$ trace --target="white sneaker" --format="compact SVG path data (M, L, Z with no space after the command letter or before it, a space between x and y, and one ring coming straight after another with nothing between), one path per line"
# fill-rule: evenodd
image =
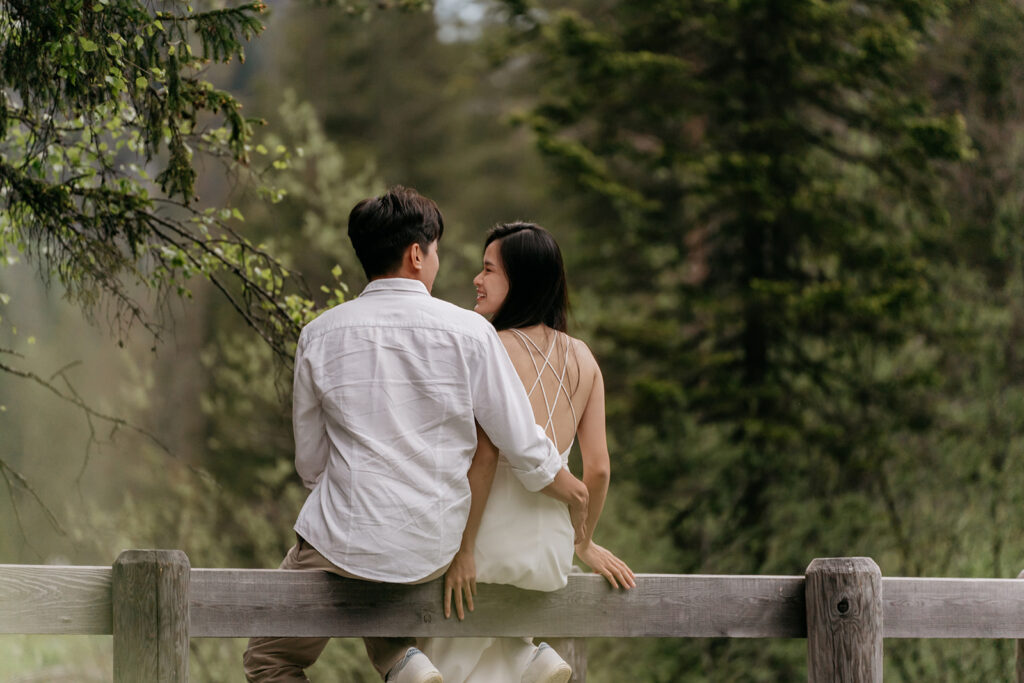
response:
M389 671L385 679L385 683L444 683L440 673L425 654L415 647L410 647L403 658Z
M532 656L522 674L521 683L566 683L572 675L572 668L546 643L542 642Z

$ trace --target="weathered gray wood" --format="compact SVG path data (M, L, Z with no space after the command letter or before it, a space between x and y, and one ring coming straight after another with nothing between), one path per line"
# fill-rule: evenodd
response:
M521 590L507 586L481 584L474 611L464 622L445 620L441 611L441 581L415 586L382 585L343 579L318 571L194 569L191 576L192 637L291 636L531 636L541 632L551 637L627 636L632 637L802 637L806 634L802 577L667 575L638 575L636 588L627 591L611 589L602 576L571 576L567 588L549 593Z
M582 638L554 638L541 636L533 638L535 643L547 642L571 667L572 673L569 683L585 683L587 666L586 640ZM569 578L586 575L581 568L577 565L573 565Z
M806 600L808 655L808 679L810 683L881 683L883 667L882 590L881 571L871 558L828 558L813 560L806 572Z
M1013 579L980 579L887 577L882 579L884 607L884 637L889 638L1024 638L1024 582Z
M0 565L0 634L111 634L111 567L31 565Z
M571 666L573 673L568 683L585 683L587 670L587 640L582 638L544 638L535 639L535 643L546 642Z
M882 577L884 638L1001 638L1024 639L1024 582L1013 579L966 579ZM111 567L0 565L0 634L111 634ZM734 615L719 617L716 634L750 637L801 637L806 634L803 625L803 577L709 577L678 575L641 575L641 579L662 584L656 589L646 584L647 597L624 596L639 602L651 600L650 592L663 592L712 612L720 596ZM251 628L245 631L250 613L265 612L296 599L310 601L330 591L331 577L291 578L275 586L263 570L227 570L193 569L192 612L193 636L231 635L244 636L256 634ZM652 636L695 636L694 614L662 627ZM599 603L587 612L585 603L575 607L584 620L598 619L594 630L611 625L601 615L608 611ZM573 595L603 601L600 581L589 587L578 586L576 577L569 577ZM493 610L495 601L487 597L496 590L513 604L519 603L519 592L505 587L485 586L488 608ZM423 635L450 635L455 629L463 636L475 623L486 624L486 619L474 619L457 628L442 622L444 633L432 632ZM600 635L637 635L635 625L616 629ZM727 622L750 620L746 631L737 631ZM247 585L220 592L220 587L236 579ZM256 592L251 609L235 603ZM531 631L560 635L545 627ZM714 617L707 615L699 617L709 625ZM228 613L214 614L222 603ZM348 636L357 627L344 627ZM597 577L585 576L580 579L591 582ZM693 594L706 590L703 598ZM539 616L530 623L542 623ZM721 595L724 585L729 595ZM339 629L328 621L328 628Z
M142 681L157 683L187 683L189 662L189 599L190 565L186 554L179 550L128 550L121 553L113 566L112 581L112 617L114 676L115 683L138 683Z

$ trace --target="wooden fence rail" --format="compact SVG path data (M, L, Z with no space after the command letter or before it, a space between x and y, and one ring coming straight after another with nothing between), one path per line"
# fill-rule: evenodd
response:
M806 638L808 642L808 679L811 683L843 681L881 682L883 638L1024 638L1024 581L1012 579L885 578L869 558L839 558L813 561L804 576L638 575L636 589L616 592L598 575L573 575L565 589L547 594L496 585L481 586L474 612L463 622L442 617L441 581L415 586L395 586L348 580L324 572L191 568L182 551L133 550L122 553L113 567L0 565L0 634L113 634L115 681L187 682L188 678L188 639L196 637L303 636L507 636L542 635L547 638L650 637ZM577 681L586 676L576 644Z

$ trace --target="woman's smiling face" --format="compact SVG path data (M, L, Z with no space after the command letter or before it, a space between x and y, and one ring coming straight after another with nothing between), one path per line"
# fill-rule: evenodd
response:
M509 287L509 282L502 263L500 252L500 240L495 240L485 247L482 270L473 280L477 295L474 310L484 316L492 316L500 309L508 293Z

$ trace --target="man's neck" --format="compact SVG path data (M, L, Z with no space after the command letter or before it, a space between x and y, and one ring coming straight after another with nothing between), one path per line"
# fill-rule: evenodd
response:
M380 276L369 279L370 282L381 281L391 279L404 279L417 281L427 286L423 279L416 273L410 273L404 270L394 273Z

